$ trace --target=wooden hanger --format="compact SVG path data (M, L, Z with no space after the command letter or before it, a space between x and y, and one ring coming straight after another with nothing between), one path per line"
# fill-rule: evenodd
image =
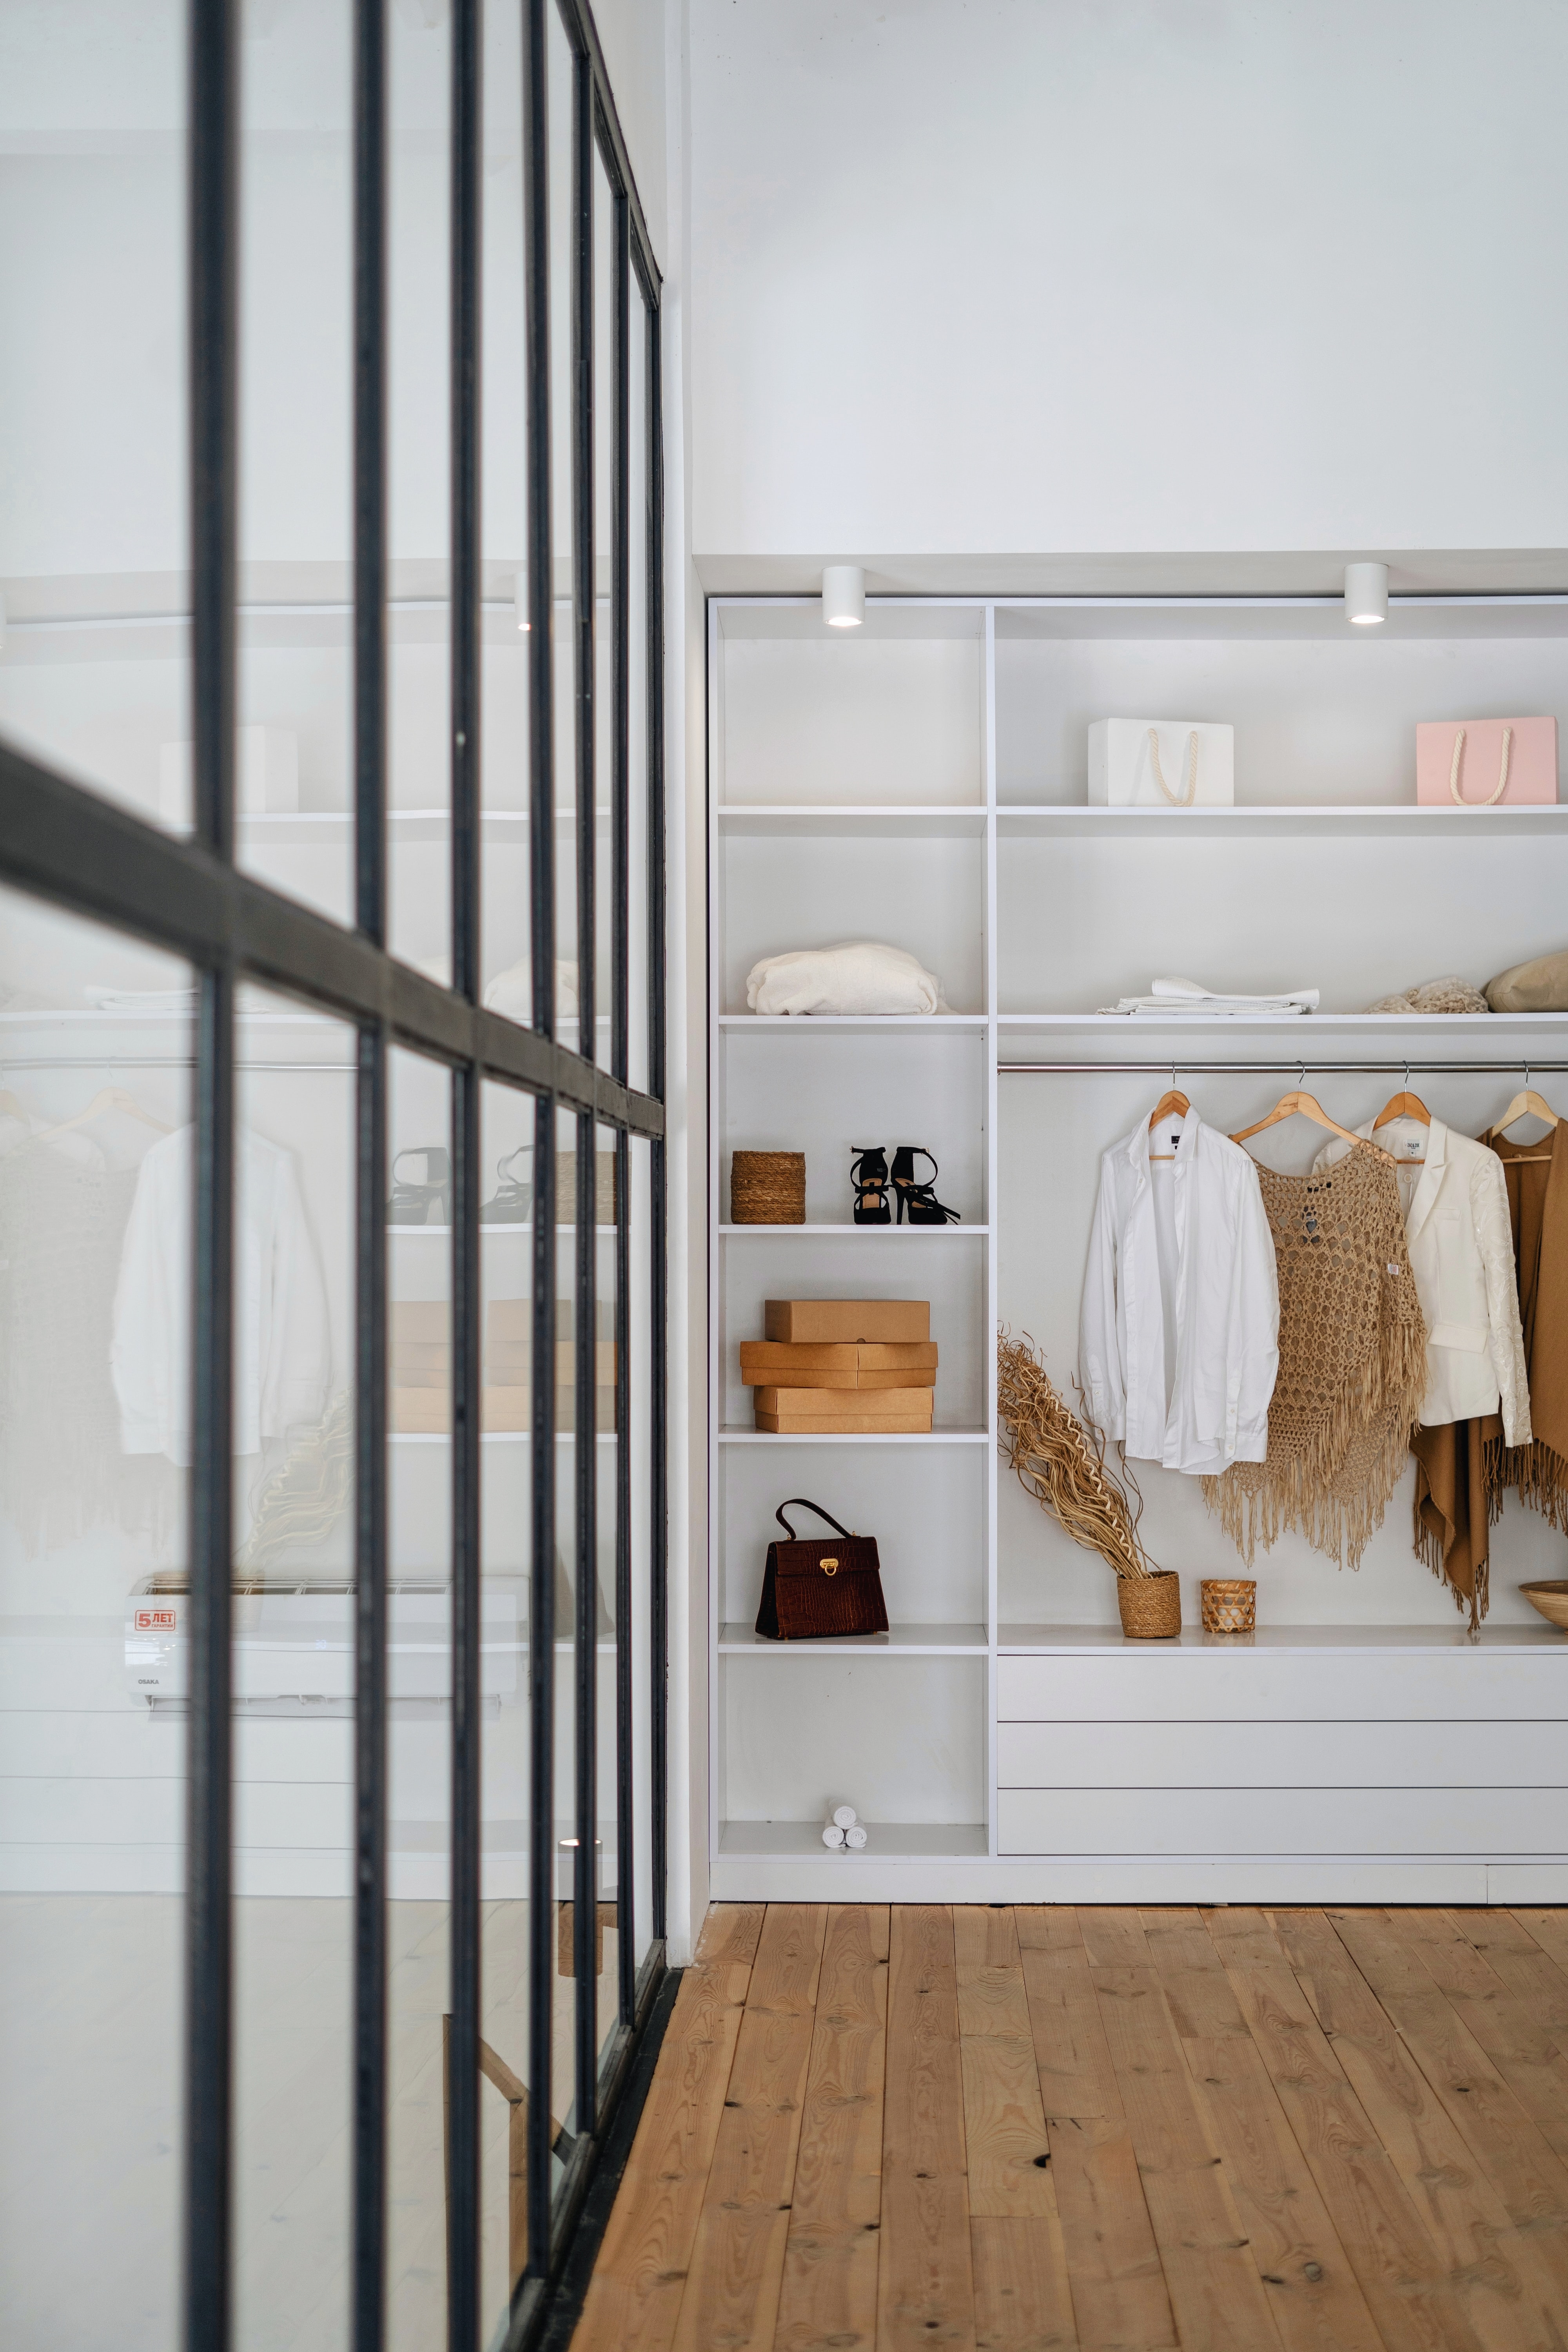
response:
M32 1138L34 1143L45 1143L75 1129L110 1111L118 1111L135 1118L166 1136L172 1131L165 1123L146 1109L125 1088L109 1087L100 1090L80 1113Z
M1405 1089L1391 1097L1373 1123L1373 1132L1398 1118L1410 1118L1428 1128L1431 1124L1431 1114L1420 1097L1409 1090L1409 1067L1406 1064L1405 1071Z
M1174 1068L1173 1067L1173 1086L1161 1098L1149 1120L1150 1133L1163 1119L1174 1113L1185 1118L1190 1112L1191 1105L1188 1097L1174 1087ZM1173 1160L1175 1154L1150 1153L1151 1162Z
M1242 1143L1265 1129L1295 1115L1300 1114L1354 1146L1365 1141L1342 1127L1325 1111L1312 1095L1302 1088L1285 1094L1267 1116L1231 1137L1232 1141ZM1377 1145L1366 1145L1373 1153L1390 1166L1395 1165L1391 1154Z
M1515 1096L1501 1117L1487 1130L1483 1140L1490 1142L1504 1135L1507 1129L1527 1115L1532 1115L1553 1129L1560 1124L1558 1117L1539 1093L1527 1086ZM1524 1158L1517 1158L1509 1164L1546 1164L1554 1156L1551 1151ZM1525 1074L1528 1082L1528 1066Z

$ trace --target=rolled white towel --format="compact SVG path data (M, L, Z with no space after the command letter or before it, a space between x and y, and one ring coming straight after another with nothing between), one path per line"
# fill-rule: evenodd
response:
M846 1832L830 1821L823 1829L821 1834L823 1844L831 1850L842 1850L846 1842Z
M868 1835L865 1826L857 1822L844 1832L845 1847L849 1851L859 1852L867 1846Z
M841 1829L847 1831L856 1825L858 1817L854 1808L847 1803L837 1805L832 1811L831 1817L834 1823Z
M760 1015L846 1014L850 1015L928 1014L948 1010L940 980L906 951L880 943L862 941L782 953L762 959L752 968L747 980L747 1007Z

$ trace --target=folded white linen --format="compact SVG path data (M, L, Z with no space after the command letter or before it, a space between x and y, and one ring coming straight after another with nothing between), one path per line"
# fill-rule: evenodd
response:
M1187 979L1173 976L1156 977L1150 985L1152 999L1213 1006L1268 1009L1286 1003L1310 1010L1317 1008L1321 992L1312 989L1250 995L1209 990Z
M1189 1022L1267 1020L1283 1017L1304 1017L1310 1010L1293 1000L1254 1001L1242 1004L1218 1003L1184 1004L1166 999L1121 999L1115 1006L1098 1008L1103 1014L1149 1018L1175 1018Z
M928 1014L948 1010L939 978L924 969L911 954L882 943L861 941L767 956L754 964L747 977L747 1007L763 1016L826 1014L852 1015Z

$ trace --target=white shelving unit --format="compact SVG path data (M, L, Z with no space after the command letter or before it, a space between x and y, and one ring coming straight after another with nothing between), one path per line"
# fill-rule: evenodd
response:
M1419 1084L1439 1116L1475 1133L1519 1083L1509 1065L1568 1059L1568 1016L1368 1017L1358 1006L1446 971L1478 978L1563 942L1568 909L1568 806L1463 811L1414 805L1414 723L1421 718L1568 709L1568 598L1396 599L1382 632L1348 629L1339 599L870 599L863 629L829 632L813 598L718 598L710 601L710 1403L711 1890L716 1899L1568 1900L1568 1643L1532 1615L1517 1581L1565 1571L1562 1540L1510 1501L1494 1545L1492 1616L1475 1644L1409 1544L1409 1496L1397 1494L1357 1576L1288 1540L1258 1563L1259 1634L1217 1644L1196 1632L1198 1577L1245 1572L1190 1482L1147 1467L1145 1528L1154 1558L1182 1572L1186 1633L1170 1645L1124 1642L1109 1572L1070 1545L997 1465L994 1339L999 1322L1029 1332L1068 1389L1098 1158L1161 1089L1138 1064L1333 1062L1320 1089L1348 1125L1375 1113L1392 1086L1359 1064L1480 1064ZM792 1436L755 1432L736 1356L770 1296L929 1297L942 1359L931 1434ZM880 1542L891 1632L860 1642L777 1645L751 1632L776 1504L803 1491ZM1085 804L1088 720L1144 709L1232 719L1241 805L1226 810L1105 810ZM760 954L852 938L888 938L941 974L952 1011L926 1019L761 1019L745 1010L745 974ZM849 1220L852 1146L929 1144L963 1223L931 1230L856 1228ZM1098 1013L1170 970L1233 990L1320 986L1318 1015L1218 1024ZM735 1148L805 1150L808 1222L789 1229L729 1222L729 1156ZM1234 1129L1282 1089L1242 1067L1190 1082L1201 1116ZM872 1824L867 1851L849 1858L820 1845L826 1803L846 1796ZM1120 1066L1002 1083L1012 1061ZM1439 1774L1434 1724L1451 1729L1452 1783Z

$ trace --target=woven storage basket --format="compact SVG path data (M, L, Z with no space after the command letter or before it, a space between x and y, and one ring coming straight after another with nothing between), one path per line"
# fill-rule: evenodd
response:
M1123 1634L1132 1638L1168 1638L1181 1633L1180 1579L1173 1571L1158 1571L1147 1579L1117 1578L1117 1592Z
M803 1224L805 1221L805 1153L735 1150L731 1159L731 1211L732 1223L756 1224Z
M1248 1580L1204 1580L1200 1581L1201 1619L1204 1631L1217 1633L1250 1633L1256 1629L1256 1581Z

